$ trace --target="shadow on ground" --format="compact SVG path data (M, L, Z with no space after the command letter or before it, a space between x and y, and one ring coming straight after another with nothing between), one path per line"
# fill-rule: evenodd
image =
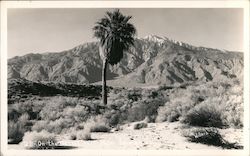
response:
M71 146L55 146L51 147L53 146L47 146L49 147L45 147L33 148L28 149L31 150L66 150L75 149L79 147Z
M59 150L63 150L76 149L78 147L72 146L58 146L54 147L54 149Z
M224 149L243 149L243 146L241 145L236 144L238 143L232 143L226 142L222 144L221 143L221 147Z

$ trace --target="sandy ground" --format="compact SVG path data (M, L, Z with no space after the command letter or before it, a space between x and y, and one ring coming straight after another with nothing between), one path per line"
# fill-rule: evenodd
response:
M122 126L122 130L118 131L112 131L109 133L91 133L92 140L88 141L80 140L71 140L63 139L68 137L61 138L60 144L66 146L72 146L77 148L75 149L118 149L125 150L123 149L138 150L155 150L162 149L160 150L171 149L204 149L221 150L221 147L210 146L197 143L188 142L186 138L182 136L182 134L184 127L180 123L177 122L173 123L149 123L147 128L145 128L138 130L134 130L132 126L136 123L127 124ZM224 129L220 131L221 133L227 141L232 142L236 142L240 145L243 145L243 130L239 129ZM25 147L21 145L9 145L9 149L24 149Z

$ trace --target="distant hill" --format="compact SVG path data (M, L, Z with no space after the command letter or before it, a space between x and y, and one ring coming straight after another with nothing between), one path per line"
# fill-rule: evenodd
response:
M52 83L54 82L46 83L38 83L31 81L23 79L17 78L19 79L9 79L8 84L8 103L11 104L23 98L23 99L34 96L58 96L56 95L75 97L82 98L94 99L98 99L101 97L101 93L102 87L99 85L81 85L65 83ZM108 91L113 88L109 87L108 86Z
M170 85L201 81L203 82L212 81L217 82L227 80L243 80L243 53L202 47L196 47L185 43L172 40L165 37L151 35L144 38L136 39L135 46L125 53L121 62L114 66L109 66L107 76L109 80L125 83L130 83L152 85ZM101 81L101 76L102 62L99 56L98 45L95 41L91 43L85 43L72 49L56 53L30 54L18 57L14 57L8 60L8 79L14 79L21 78L36 82L53 82L83 84L93 83Z

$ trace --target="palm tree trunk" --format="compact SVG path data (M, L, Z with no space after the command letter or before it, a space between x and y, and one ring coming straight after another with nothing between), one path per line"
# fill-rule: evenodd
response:
M102 74L102 103L103 105L107 105L107 96L106 81L106 75L107 63L108 65L107 59L103 59L103 63Z

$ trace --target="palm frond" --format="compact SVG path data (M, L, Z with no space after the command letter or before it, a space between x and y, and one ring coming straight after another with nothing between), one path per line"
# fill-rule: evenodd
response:
M124 16L118 9L113 12L106 12L106 15L101 19L97 22L93 28L94 34L95 37L99 39L101 48L103 49L102 52L107 54L102 54L102 56L106 57L106 58L111 65L116 64L121 60L123 56L123 52L129 50L129 47L134 45L134 37L136 34L136 30L133 24L129 23L129 20L133 17L131 16Z

